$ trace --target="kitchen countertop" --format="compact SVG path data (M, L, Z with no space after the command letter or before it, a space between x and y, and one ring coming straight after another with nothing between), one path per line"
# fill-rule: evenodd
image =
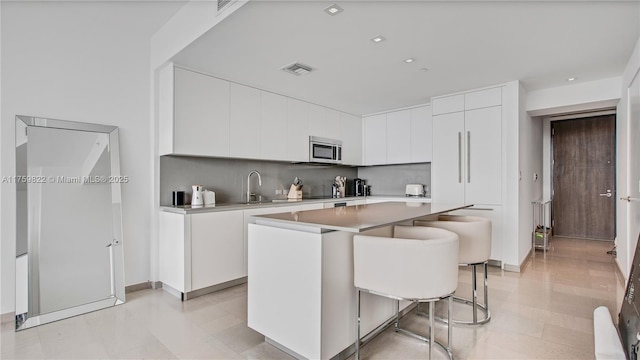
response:
M284 226L309 226L317 228L357 233L385 226L392 225L438 213L456 210L472 206L461 204L437 204L417 202L386 202L371 204L303 211L254 216L257 224L267 225L272 224L276 227L278 223Z
M400 195L377 195L379 196L357 197L331 198L325 198L291 199L278 199L273 201L269 201L245 203L222 203L211 205L192 207L191 205L177 206L169 206L171 205L160 206L160 211L182 214L189 214L210 212L239 210L248 209L285 206L296 204L327 203L372 199L377 200L402 201L419 203L424 202L430 202L431 198L421 197L407 197Z

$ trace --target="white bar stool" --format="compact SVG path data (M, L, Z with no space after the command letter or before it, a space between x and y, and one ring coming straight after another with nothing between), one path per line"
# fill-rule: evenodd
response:
M446 346L435 340L433 321L430 317L429 338L414 333L399 327L399 300L406 300L417 302L429 302L429 308L433 311L435 301L448 298L449 318L451 314L452 295L458 285L458 237L455 233L441 229L407 226L395 226L394 231L394 238L359 235L354 235L354 283L356 290L356 328L355 359L359 360L360 342L360 300L362 291L396 300L395 308L396 312L395 331L408 335L429 343L429 359L432 355L432 345L437 344L452 360L451 343L452 328L448 325L448 341Z
M491 315L488 306L488 262L491 252L491 221L485 218L472 216L446 215L439 215L437 220L418 220L414 221L414 226L423 226L434 227L448 230L456 233L459 237L459 261L461 266L472 266L472 300L454 296L454 300L472 306L473 312L473 321L452 320L453 323L459 325L481 325L490 321ZM477 265L484 265L484 304L479 304L477 297ZM484 313L484 318L478 320L478 310ZM438 318L439 321L448 322L446 319Z

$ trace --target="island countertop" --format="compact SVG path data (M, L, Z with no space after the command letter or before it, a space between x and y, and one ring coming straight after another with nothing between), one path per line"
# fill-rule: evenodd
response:
M467 208L473 205L455 204L442 204L407 202L385 202L372 204L340 207L304 211L280 213L254 216L256 224L279 223L285 225L315 227L325 230L334 230L358 233L381 227L387 226L435 214Z

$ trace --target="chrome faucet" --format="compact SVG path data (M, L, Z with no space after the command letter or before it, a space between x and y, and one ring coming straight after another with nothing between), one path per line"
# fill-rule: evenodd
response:
M250 202L252 196L255 196L255 194L250 192L252 191L249 189L251 188L250 183L251 175L256 174L258 177L259 186L261 186L261 177L260 173L256 170L253 170L248 174L247 179L247 202Z

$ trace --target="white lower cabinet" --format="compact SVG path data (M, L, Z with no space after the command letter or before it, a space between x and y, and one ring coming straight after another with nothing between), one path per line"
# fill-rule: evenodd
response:
M162 283L182 293L187 293L241 278L245 276L243 268L244 264L243 241L243 210L237 210L184 215L160 211L159 217L159 278Z
M159 241L158 245L159 249L159 279L163 284L183 293L191 290L190 271L190 217L184 215L160 211L159 216Z
M244 256L242 238L243 210L194 214L191 215L191 279L192 289L195 290L237 279L245 276L244 267Z

